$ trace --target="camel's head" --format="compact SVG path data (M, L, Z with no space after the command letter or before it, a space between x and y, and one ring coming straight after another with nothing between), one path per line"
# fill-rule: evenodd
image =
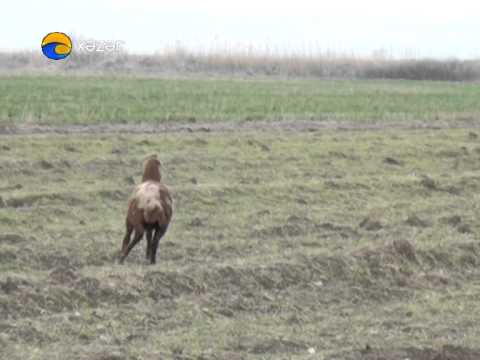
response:
M149 180L160 181L161 177L160 171L161 163L158 159L156 154L153 154L146 158L145 162L144 163L144 168L143 181Z

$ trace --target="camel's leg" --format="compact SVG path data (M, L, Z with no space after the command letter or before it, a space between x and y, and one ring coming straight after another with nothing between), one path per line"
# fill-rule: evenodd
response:
M123 254L126 250L130 241L131 235L133 231L133 226L131 225L127 222L126 225L126 233L124 237L122 245L121 254Z
M152 241L152 230L150 229L148 230L146 230L146 237L147 241L146 250L146 258L148 261L151 257Z
M160 225L155 231L155 233L152 244L152 249L150 263L155 265L156 261L156 256L160 239L162 238L165 233L167 229L168 225Z
M129 244L125 251L122 252L122 255L120 259L120 264L122 264L129 253L138 242L142 239L144 232L144 228L141 224L135 228L135 235L133 241L129 243Z

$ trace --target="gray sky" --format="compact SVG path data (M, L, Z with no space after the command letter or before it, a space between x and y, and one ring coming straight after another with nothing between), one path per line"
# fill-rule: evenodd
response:
M305 0L272 1L246 0L231 2L224 0L177 0L165 1L143 0L87 0L71 2L63 0L38 1L30 0L4 0L0 17L0 49L6 50L39 49L41 40L48 32L61 31L71 35L89 37L101 40L119 40L125 43L124 48L131 52L149 53L175 45L178 41L188 48L206 51L217 49L245 50L249 47L264 49L268 47L270 51L307 53L320 51L344 54L369 55L376 50L385 49L387 53L399 56L457 57L462 58L480 57L480 1L458 0L454 1L410 0L397 1L379 0L366 0L358 1L336 0L326 2Z

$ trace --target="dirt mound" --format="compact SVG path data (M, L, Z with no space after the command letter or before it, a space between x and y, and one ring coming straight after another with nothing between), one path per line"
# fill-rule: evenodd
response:
M440 221L441 223L449 225L455 227L459 225L462 221L462 220L461 216L457 215L452 215L454 216L445 217L441 218Z
M77 268L83 265L80 259L71 257L66 254L59 253L57 254L40 254L36 259L41 269L47 269L49 270L57 268L65 269L68 268Z
M68 144L64 145L64 147L65 151L70 152L79 152L79 151L75 146Z
M295 341L282 338L283 339L260 339L257 337L242 337L235 340L236 344L232 345L228 350L232 350L240 352L246 352L254 354L270 354L293 353L304 351L306 355L308 347L305 343L299 341Z
M391 157L386 157L383 162L386 164L390 165L403 166L404 162Z
M31 343L44 344L52 341L53 340L45 331L39 330L32 326L24 327L12 326L6 323L0 323L0 331L3 335L2 338L8 341L17 341L20 339L27 343Z
M99 197L106 199L119 201L128 199L128 193L124 191L118 190L102 190L97 193Z
M470 225L466 224L462 224L457 228L460 233L467 234L473 233L472 229L471 229Z
M202 220L202 219L198 217L194 217L187 225L190 227L200 227L205 226L206 222L206 220Z
M10 294L14 293L18 291L23 287L27 287L32 285L26 280L21 278L16 278L8 277L4 280L0 282L0 289L6 294Z
M474 132L472 132L472 131L468 133L468 137L470 140L474 140L478 139L478 134Z
M418 262L416 255L416 252L414 247L409 241L405 240L396 240L392 243L394 248L398 254L404 257L409 261L414 262Z
M431 222L424 220L420 218L416 215L409 215L405 222L405 224L410 225L408 226L423 228L432 226Z
M78 275L75 267L66 264L62 264L50 272L49 277L52 281L57 283L64 284L73 283L78 277Z
M382 223L380 221L370 217L366 217L360 222L359 227L368 231L377 231L382 229L383 227Z
M184 293L203 292L204 288L200 282L191 277L175 272L149 272L144 277L144 281L150 291L149 296L156 300L164 298L172 298Z
M26 241L28 240L24 237L20 235L16 234L3 234L5 235L0 235L0 244L4 243L13 244L18 244Z
M126 350L120 347L106 346L102 346L100 349L96 348L92 348L79 350L69 354L69 358L73 360L125 360L136 359L136 357L127 356L128 352Z
M247 144L251 146L256 146L260 148L260 149L264 151L269 152L271 151L271 147L257 140L249 140L248 139Z
M358 233L349 226L330 223L328 222L319 224L306 217L302 217L293 215L287 218L283 225L279 225L268 227L253 231L251 235L254 237L267 238L274 236L275 237L294 237L309 234L321 234L327 232L337 233L341 238L354 238L358 237Z
M451 226L457 229L457 231L464 234L473 233L473 232L470 225L462 222L462 218L458 215L454 215L449 217L444 217L440 219L440 222L447 225Z
M309 219L305 217L291 216L286 219L282 225L279 225L268 227L253 231L251 235L255 237L266 238L273 236L278 237L292 237L301 235L305 234L310 230L316 225Z
M320 271L314 269L309 264L279 263L266 266L242 267L223 266L210 269L200 272L193 273L189 276L183 273L159 271L145 273L142 289L146 295L157 301L161 299L172 299L182 295L196 294L206 295L209 304L214 306L221 313L226 316L231 316L233 312L262 308L266 310L273 300L266 293L280 291L298 286L306 286L320 279ZM328 261L324 261L325 266L329 266Z
M429 191L423 193L428 196L431 195L430 192L445 192L454 195L459 195L464 192L466 187L465 184L465 180L464 180L456 186L450 185L441 186L438 181L426 175L422 175L419 183L423 188L423 189ZM470 188L472 184L468 184Z
M104 351L106 352L96 354L92 357L89 359L96 360L126 360L130 358L127 355L120 352L112 352Z
M306 233L306 230L299 225L293 224L287 224L280 226L276 226L270 227L256 231L252 232L252 235L255 237L266 238L274 236L275 237L292 237L299 236Z
M426 348L422 349L416 348L408 348L396 350L387 349L372 349L367 344L366 348L349 356L343 357L348 360L404 360L408 359L417 360L476 360L480 359L480 350L472 349L458 346L446 345L441 349L437 350Z
M429 190L439 190L439 188L437 183L435 180L428 176L424 175L423 177L422 175L422 179L420 182L421 185L425 188Z
M38 167L45 170L49 170L54 168L54 165L50 162L45 160L41 160L38 164Z
M102 303L108 302L118 304L124 304L137 301L139 297L139 288L131 286L126 286L119 280L111 279L101 280L91 277L80 276L72 267L60 266L50 272L46 280L27 281L23 279L9 278L0 282L0 292L7 295L0 298L0 317L15 319L25 317L34 317L68 311L72 311L86 307L95 307Z
M327 180L323 183L329 188L331 188L337 190L370 190L369 186L365 184L353 182L342 180Z
M0 299L0 315L6 319L11 318L16 319L24 317L34 317L50 313L56 313L66 311L70 311L86 305L93 306L97 302L87 298L82 294L71 289L64 288L59 286L48 286L36 284L30 286L23 286L12 290L12 294L16 295Z
M58 201L72 206L76 206L84 204L84 200L78 198L70 194L65 194L54 193L50 194L40 194L30 195L18 197L13 197L6 200L7 207L19 208L24 207L29 207L46 202L51 202Z
M4 264L7 264L12 262L16 260L17 258L17 257L16 253L10 250L3 250L1 251L0 252L0 262Z

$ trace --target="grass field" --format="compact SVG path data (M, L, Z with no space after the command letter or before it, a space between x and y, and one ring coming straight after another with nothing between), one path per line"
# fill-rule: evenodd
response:
M421 120L469 120L478 118L480 114L480 86L474 84L439 82L398 81L298 80L245 80L197 79L172 80L164 79L66 77L2 76L0 80L0 125L31 124L78 124L123 123L207 122L269 120L394 120L398 121Z
M480 319L479 243L480 135L477 129L386 129L380 130L340 131L259 131L152 134L44 135L0 136L0 357L7 359L326 359L399 359L442 360L479 359ZM450 118L475 115L480 105L472 100L479 89L471 85L359 82L260 82L129 80L90 81L80 78L73 84L61 79L2 79L2 113L7 104L14 120L29 121L23 114L32 114L33 122L74 123L122 120L128 108L132 120L157 121L168 115L204 117L210 120L234 119L253 114L273 119L280 114L303 117L310 113L341 118L426 118L435 113ZM158 153L164 165L164 177L174 193L175 213L172 226L160 245L158 265L146 266L143 241L130 255L123 267L115 263L120 247L128 195L141 176L141 159L153 152ZM367 101L384 104L378 111L367 105ZM57 92L68 106L57 106ZM51 99L45 107L40 99Z

